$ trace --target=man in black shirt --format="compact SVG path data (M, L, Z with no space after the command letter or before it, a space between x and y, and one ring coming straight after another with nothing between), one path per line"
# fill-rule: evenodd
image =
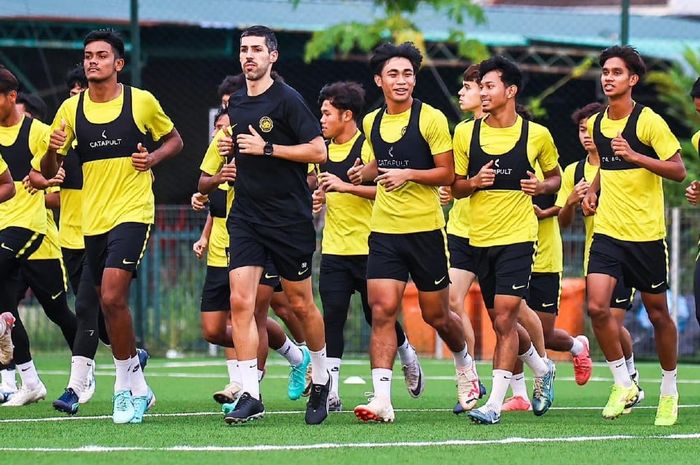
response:
M311 192L306 180L309 163L322 163L328 157L318 122L297 92L286 84L274 81L271 76L272 66L278 59L277 41L273 31L263 26L254 26L242 32L239 56L247 87L231 95L229 102L229 116L233 129L231 153L236 161L235 199L227 223L230 236L230 272L232 327L243 380L243 393L234 410L225 417L227 423L241 423L264 416L264 408L260 399L256 358L258 335L254 319L254 310L256 290L268 257L272 260L280 275L283 288L293 310L302 323L312 360L312 387L305 418L308 424L320 424L327 416L330 378L326 368L326 355L323 319L313 299L311 276L312 255L315 249L315 232L312 221Z

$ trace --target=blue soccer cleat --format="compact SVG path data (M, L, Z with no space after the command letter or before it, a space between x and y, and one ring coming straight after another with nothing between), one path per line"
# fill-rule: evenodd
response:
M547 360L548 370L544 376L534 378L534 386L532 404L533 413L537 416L541 416L545 414L553 404L554 398L554 381L556 373L556 369L554 364L551 360Z
M56 400L52 404L55 410L63 412L68 414L73 415L77 413L79 408L79 397L72 388L66 388L63 394Z
M150 355L146 349L140 348L136 348L137 355L139 359L139 363L142 371L146 368Z
M123 390L115 393L113 397L113 412L112 419L115 424L124 424L128 423L133 419L135 414L134 403L130 390Z
M290 366L290 371L288 383L288 396L290 400L298 400L302 395L306 387L306 375L307 369L311 362L311 358L310 353L307 347L301 346L300 348L303 354L303 361L298 365L294 366Z
M486 405L481 407L470 411L467 414L473 423L478 424L483 424L487 425L492 424L496 424L500 422L500 414L488 406Z
M142 423L145 413L151 408L155 405L156 400L155 396L153 392L149 387L146 396L133 396L134 415L130 422L131 423Z

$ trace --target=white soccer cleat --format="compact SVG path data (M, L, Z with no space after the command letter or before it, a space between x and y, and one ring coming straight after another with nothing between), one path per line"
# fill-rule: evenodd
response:
M0 385L0 404L3 404L11 399L11 397L18 391L16 390L18 389L9 387L7 384L3 383L1 384Z
M213 395L214 400L220 404L231 404L236 402L242 393L242 387L237 383L234 382L229 384L222 390L215 392Z
M369 421L385 423L390 423L394 422L395 416L389 397L374 396L366 405L358 405L354 410L356 417L364 422L369 422Z
M85 381L85 386L80 395L79 396L79 403L84 404L90 401L93 396L95 392L96 386L96 380L95 375L96 365L93 359L92 365L89 370Z
M0 364L6 365L6 364L10 363L13 358L14 346L11 337L11 332L15 322L15 317L9 312L0 313Z
M476 405L480 396L480 392L479 379L476 370L476 364L472 363L470 367L456 370L456 381L458 401L464 411L472 410Z
M22 406L37 402L44 399L47 394L46 388L42 382L39 382L39 384L33 388L28 388L23 384L18 391L6 402L3 405L3 407L15 407Z
M404 380L408 391L411 397L417 398L422 394L425 388L425 382L422 369L416 354L414 361L406 365L402 365L402 369L404 376Z

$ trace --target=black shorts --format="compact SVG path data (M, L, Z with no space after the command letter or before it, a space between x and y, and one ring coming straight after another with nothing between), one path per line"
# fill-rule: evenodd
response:
M366 283L368 255L354 255L346 256L327 254L322 254L319 279L319 292L322 298L326 295L334 293L341 293L345 295L351 295L355 292L365 293L367 285Z
M263 273L259 281L259 285L263 285L271 287L274 289L274 292L281 292L282 290L280 277L278 271L269 255L264 266Z
M150 232L151 224L129 222L118 225L108 232L93 236L84 236L87 259L95 283L101 286L103 273L105 268L117 268L132 272L134 277L139 264L144 255Z
M369 236L369 254L367 264L367 279L392 279L407 282L410 275L418 290L426 292L441 290L447 287L449 282L445 231L441 229L432 231L402 234L391 234L372 232Z
M9 227L0 231L0 280L8 279L11 276L16 275L16 271L19 267L19 260L25 260L30 256L38 249L42 242L44 235L24 228L16 227Z
M470 244L469 239L451 234L447 235L450 268L454 268L464 270L470 272L475 273L476 268L474 260L474 249Z
M533 272L531 276L526 301L529 307L538 312L546 313L556 315L558 314L561 292L561 273L541 273Z
M524 242L514 244L486 247L474 247L477 272L483 298L487 308L492 309L494 305L495 295L509 295L523 298L527 295L529 282L535 255L535 242Z
M273 227L255 224L236 219L235 222L230 221L226 224L229 232L229 270L247 266L254 266L265 267L269 256L281 278L291 281L301 281L311 277L312 269L312 259L316 244L316 234L311 220L283 227Z
M628 310L632 308L632 302L634 295L635 290L627 286L624 280L618 279L617 283L613 291L610 303L610 308L617 308L621 309Z
M204 312L215 311L226 311L230 310L230 294L229 275L227 267L221 267L207 266L206 275L201 298L200 311Z
M608 236L595 233L593 237L588 264L588 274L603 274L615 277L618 281L623 280L626 286L633 288L646 293L657 294L665 292L668 288L668 255L665 240L642 242L623 241Z
M67 300L66 292L68 288L66 272L62 259L39 259L35 260L28 260L21 265L21 277L25 284L29 286L40 301L51 301L65 304Z

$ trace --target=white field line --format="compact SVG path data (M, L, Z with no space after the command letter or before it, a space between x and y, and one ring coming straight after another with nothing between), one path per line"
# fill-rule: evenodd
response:
M53 422L76 421L103 420L112 419L111 415L96 415L92 416L64 416L37 418L0 419L0 424L5 423L32 423ZM201 412L158 413L148 413L147 417L154 418L212 416L223 416L222 412L212 411L205 411ZM452 409L438 408L410 408L406 409L398 408L394 412L413 413L434 413L438 412L451 413ZM557 406L549 408L551 410L574 411L591 411L602 410L602 406ZM306 410L287 410L285 411L266 411L265 416L276 415L302 415ZM634 407L635 410L644 409L656 409L657 405L643 405ZM694 408L700 408L700 404L687 404L678 406L683 409ZM353 414L352 410L343 410L345 411L332 413L333 415L338 414Z
M156 377L189 378L198 378L229 379L224 369L221 373L173 372L156 372L152 371L147 368L145 371L146 378ZM70 372L63 370L40 370L39 375L64 376L69 376ZM425 380L446 381L455 382L454 376L424 376ZM677 384L700 384L700 379L676 379ZM613 378L597 377L591 377L589 381L596 382L613 383ZM661 384L661 379L642 378L642 386L649 384ZM105 369L101 370L97 369L96 376L114 376L114 372ZM264 379L288 379L288 375L277 375L267 374ZM557 377L556 381L575 381L574 377ZM369 379L362 377L366 382ZM396 378L392 381L398 382Z
M597 436L581 436L550 438L534 438L512 437L489 440L456 440L374 443L370 442L358 443L325 443L294 445L265 445L243 446L194 446L150 447L126 446L122 447L90 445L74 448L68 448L38 447L34 448L6 447L0 448L1 452L59 452L84 453L129 452L133 451L146 452L259 452L296 451L330 449L400 448L418 448L456 446L480 446L522 444L604 442L626 440L685 440L700 439L700 433L687 434L659 435L645 436L623 435Z

